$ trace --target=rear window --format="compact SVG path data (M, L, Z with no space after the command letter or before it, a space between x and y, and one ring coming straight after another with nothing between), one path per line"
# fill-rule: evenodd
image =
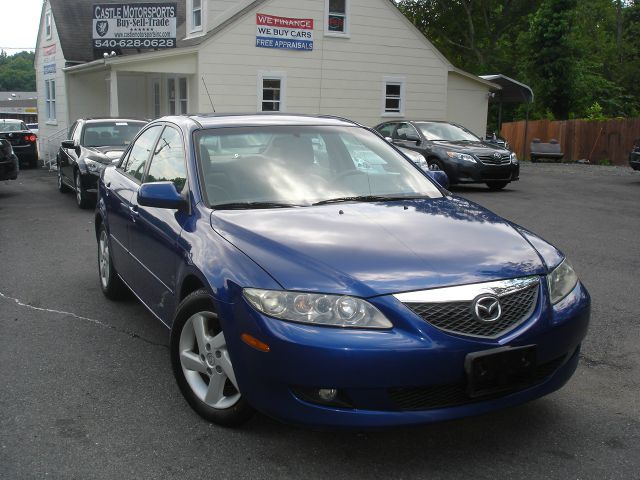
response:
M26 125L22 122L18 120L10 120L4 119L0 121L0 132L12 132L16 131L27 130Z

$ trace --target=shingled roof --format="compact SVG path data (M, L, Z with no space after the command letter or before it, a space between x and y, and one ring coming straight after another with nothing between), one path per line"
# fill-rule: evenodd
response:
M97 3L105 4L110 3L123 3L123 0L49 0L62 51L67 62L78 63L88 62L102 57L104 50L93 49L92 24L93 17L92 6ZM177 45L181 47L179 39L185 37L185 0L153 0L154 3L177 3ZM120 50L116 53L123 55L139 53L137 49Z

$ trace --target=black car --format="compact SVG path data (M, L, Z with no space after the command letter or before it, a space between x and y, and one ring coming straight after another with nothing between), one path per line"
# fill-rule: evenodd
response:
M8 140L0 139L0 180L13 180L17 179L19 168L17 155L15 155L11 145Z
M57 156L58 178L58 189L62 192L69 190L75 191L77 204L81 208L93 207L96 196L98 179L103 169L108 165L119 158L138 132L147 122L133 119L115 118L95 118L93 119L78 119L69 130L69 139L62 142Z
M633 149L629 155L629 162L631 167L635 170L640 170L640 137L635 142Z
M498 145L487 143L460 125L441 121L394 121L383 123L373 128L397 146L417 151L425 157L430 169L443 170L447 173L451 185L473 183L485 183L490 189L497 190L504 188L508 183L519 179L519 163L515 154Z
M23 121L15 119L0 119L0 138L8 140L11 145L20 162L24 162L28 163L29 167L33 168L37 167L38 157L37 137L35 133L28 129L26 125Z

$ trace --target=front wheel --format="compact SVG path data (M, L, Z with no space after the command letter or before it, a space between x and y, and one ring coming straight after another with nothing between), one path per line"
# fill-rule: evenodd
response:
M89 208L89 203L88 194L85 189L83 185L82 178L79 171L75 171L75 178L76 202L79 208L84 209Z
M100 228L99 232L98 247L98 268L101 288L104 295L111 300L117 300L122 298L126 295L127 289L117 273L112 261L109 244L108 233L103 223Z
M494 191L501 190L506 187L506 185L510 182L503 181L501 182L487 182L487 185L489 189Z
M60 170L60 168L58 165L57 180L57 187L59 191L59 192L64 193L68 191L68 187L64 184L62 177L62 174Z
M205 290L198 290L185 298L178 307L172 328L170 353L174 375L182 394L193 409L206 420L224 426L237 426L247 421L253 414L253 410L240 393L227 347L227 343L218 317L214 310L212 299Z

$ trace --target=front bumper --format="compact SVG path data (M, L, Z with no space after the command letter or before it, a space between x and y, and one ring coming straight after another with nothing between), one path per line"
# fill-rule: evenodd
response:
M344 330L285 322L260 315L243 301L221 306L221 316L240 389L247 400L261 412L287 422L317 426L363 428L429 423L479 414L523 403L545 395L563 386L576 369L580 344L587 332L590 308L589 294L579 283L571 294L553 308L549 304L545 288L541 288L537 306L530 318L516 329L495 340L472 338L442 332L418 317L390 295L369 299L394 322L394 328L387 331ZM466 377L464 365L467 354L503 346L521 346L536 344L538 365L549 370L534 382L520 389L489 397L448 399L439 403L432 394L440 389L464 388ZM293 393L318 388L336 389L351 403L349 408L320 405ZM258 352L239 340L242 333L248 333L271 347L268 353ZM413 400L423 393L430 398Z
M448 164L445 168L452 184L499 182L505 181L509 182L519 180L519 163L512 163L501 165L482 164L481 162L473 163L457 160Z

